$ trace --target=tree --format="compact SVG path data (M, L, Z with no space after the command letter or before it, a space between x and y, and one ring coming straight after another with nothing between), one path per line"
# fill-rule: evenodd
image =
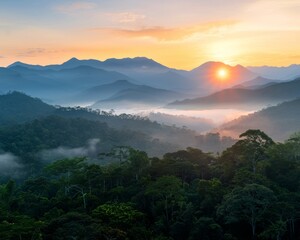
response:
M94 209L92 213L94 218L98 224L94 227L99 230L99 235L104 237L106 239L148 239L148 237L145 238L144 233L148 231L143 227L143 222L144 214L141 212L135 209L131 203L106 203L101 205Z
M182 186L181 182L177 177L173 176L163 176L159 178L154 182L150 183L147 188L145 194L152 197L154 201L156 207L162 207L162 208L167 226L169 229L170 222L174 219L174 215L176 207L180 207L185 200Z
M258 161L262 160L264 158L266 149L274 144L275 144L273 140L262 131L260 130L256 130L250 129L240 135L239 137L244 139L239 140L236 144L244 147L245 154L247 159L250 160L252 168L253 173L255 174Z
M135 178L137 182L142 172L149 164L149 159L146 153L146 152L141 151L132 149L130 149L128 160L130 164L130 168L135 174Z
M237 168L245 167L251 169L254 174L258 173L257 172L258 163L262 163L267 157L267 149L275 144L273 140L263 132L259 130L254 130L250 129L240 135L241 139L232 146L222 153L222 155L219 160L224 177L231 179L234 175Z
M255 184L249 184L242 188L238 187L231 192L225 196L223 201L218 210L218 214L223 216L227 224L241 221L245 221L251 225L252 233L252 239L256 239L257 233L257 223L263 220L266 213L270 207L276 200L273 191L268 188L261 185Z
M222 239L222 229L220 225L215 222L213 218L203 217L202 217L198 219L197 220L194 225L193 228L191 235L189 238L189 240L199 240L197 239L206 240L217 240Z

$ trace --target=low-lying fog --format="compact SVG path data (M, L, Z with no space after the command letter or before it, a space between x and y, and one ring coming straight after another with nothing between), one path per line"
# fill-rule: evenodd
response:
M151 120L160 123L168 125L175 125L178 127L186 127L196 131L202 133L209 131L217 127L222 124L237 118L242 115L246 115L254 111L239 110L235 109L225 109L203 110L183 110L160 108L127 108L129 109L122 108L117 109L113 109L115 114L123 114L121 113L132 114L147 117ZM111 111L111 109L100 109L106 111Z

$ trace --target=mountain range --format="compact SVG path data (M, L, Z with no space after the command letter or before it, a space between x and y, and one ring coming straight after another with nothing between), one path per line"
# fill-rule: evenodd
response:
M268 78L282 80L291 80L300 76L300 65L298 64L292 64L292 65L284 67L261 66L253 67L247 67L249 70L263 77Z
M1 84L1 91L18 90L41 98L46 101L59 104L63 104L65 99L80 96L89 89L98 86L112 83L119 80L127 80L134 84L148 86L157 89L179 92L193 96L203 96L218 89L232 86L253 79L258 76L240 65L233 67L217 62L208 62L190 71L179 70L167 67L151 59L143 57L136 57L138 58L110 59L103 61L89 59L91 60L80 60L73 58L61 64L43 66L37 65L32 65L20 62L16 62L5 68L0 68ZM221 67L227 67L234 76L228 84L216 84L214 71ZM103 100L100 96L94 103L98 101Z
M280 82L289 78L299 75L299 65L293 65L284 68L262 67L251 67L247 68L240 65L230 66L220 62L207 62L189 71L170 68L150 59L142 57L117 59L113 58L102 61L93 59L83 60L73 58L61 64L55 64L43 66L39 65L32 65L20 62L16 62L5 68L0 68L0 93L11 91L20 91L39 98L51 104L90 106L100 108L133 108L142 105L153 105L162 107L171 102L168 107L178 107L184 109L227 108L233 104L238 107L257 104L256 110L269 104L276 104L281 101L288 100L298 96L297 89L298 84L287 86ZM216 76L216 72L220 69L227 69L229 74L228 81L219 81ZM185 97L187 100L182 101Z
M234 109L256 109L271 105L277 104L288 100L292 100L300 97L300 78L294 79L296 80L286 82L274 83L266 85L256 88L252 89L244 88L231 88L225 89L207 96L193 99L188 99L181 101L177 101L167 105L171 108L188 109L222 109L227 108Z

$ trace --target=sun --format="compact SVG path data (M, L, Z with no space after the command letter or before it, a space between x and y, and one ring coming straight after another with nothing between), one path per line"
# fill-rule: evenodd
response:
M220 80L224 81L228 79L229 75L229 73L228 69L224 68L219 68L216 73L217 78Z

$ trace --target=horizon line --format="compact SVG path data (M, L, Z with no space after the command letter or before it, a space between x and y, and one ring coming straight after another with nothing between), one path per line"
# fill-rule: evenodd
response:
M240 64L230 64L222 61L214 60L210 60L203 62L200 64L190 69L187 69L172 67L165 65L156 60L155 59L144 56L136 56L134 57L125 57L121 58L113 57L107 58L103 60L95 58L92 58L80 59L77 57L72 57L60 63L51 63L44 65L36 63L31 63L20 61L15 61L5 66L0 66L0 67L7 68L12 65L16 63L28 64L29 65L36 66L45 67L53 65L61 65L73 59L75 59L81 61L95 60L100 62L104 62L111 59L119 60L128 59L145 58L149 60L151 60L163 66L168 68L177 70L190 71L209 62L220 63L227 65L231 67L241 66L246 68L259 67L268 67L281 68L285 68L290 67L294 65L300 65L300 63L292 63L288 65L266 65L268 64L260 65L251 65L247 66Z

